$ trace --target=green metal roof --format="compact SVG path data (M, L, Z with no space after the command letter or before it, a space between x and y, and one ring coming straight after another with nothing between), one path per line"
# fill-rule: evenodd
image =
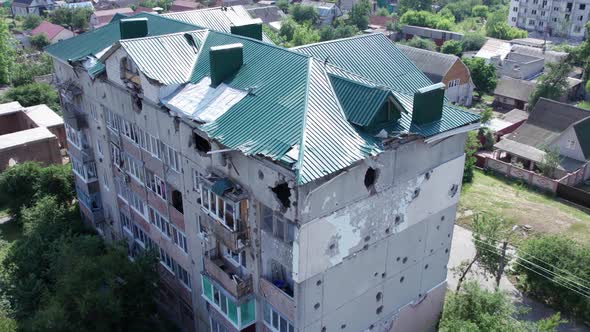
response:
M231 26L239 26L246 25L259 21L252 18L246 9L242 5L226 7L218 7L194 10L162 14L162 16L191 24L196 26L205 27L209 29L221 32L231 33ZM263 33L263 41L270 43L272 43L270 39Z
M367 85L337 76L331 75L330 80L342 107L349 121L357 125L365 127L370 125L377 114L388 97L392 95L391 90Z
M413 93L418 89L433 84L384 34L376 33L301 46L292 49L312 56L350 72L361 76L374 82L402 92Z
M139 68L146 76L165 85L178 84L182 84L188 82L197 57L199 49L207 33L207 30L199 30L152 37L123 40L119 41L121 45Z
M119 23L118 22L112 22L102 27L68 39L63 40L49 46L44 50L51 55L64 61L75 61L90 55L96 56L100 52L111 46L115 43L120 40L120 36ZM158 15L144 12L142 12L131 17L136 18L148 17L148 36L156 36L185 31L195 30L199 27L186 23L162 17Z

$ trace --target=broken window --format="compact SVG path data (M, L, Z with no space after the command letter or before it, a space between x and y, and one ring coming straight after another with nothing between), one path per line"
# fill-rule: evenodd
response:
M364 184L367 189L370 189L374 184L376 180L377 175L377 171L374 169L370 167L371 168L368 168L365 174L364 180Z
M291 204L291 199L290 201L291 193L290 188L286 182L283 182L270 189L275 193L276 198L280 201L280 202L284 208L290 208Z
M238 229L238 222L236 222L239 218L238 202L234 202L216 194L208 188L201 186L201 197L202 207L213 217L231 230L236 232Z
M271 259L269 262L270 266L271 277L271 281L276 287L280 289L288 295L293 296L293 290L290 282L287 277L290 274L286 267L282 264L275 260Z
M180 212L183 213L183 205L182 194L180 191L176 190L172 190L171 196L172 200L172 204L175 209Z
M206 139L195 133L193 133L193 137L195 145L195 147L199 152L204 153L210 152L212 148L210 142Z
M262 230L280 240L287 243L291 243L294 241L295 225L279 215L266 206L262 205Z

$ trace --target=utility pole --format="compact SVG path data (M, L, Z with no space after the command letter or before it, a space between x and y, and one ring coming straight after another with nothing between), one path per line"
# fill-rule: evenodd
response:
M502 250L500 259L497 273L496 274L496 289L498 289L500 284L501 278L506 265L506 254L508 243L507 239L502 244Z

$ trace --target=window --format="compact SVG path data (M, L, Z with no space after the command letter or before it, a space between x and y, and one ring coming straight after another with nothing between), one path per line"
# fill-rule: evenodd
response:
M131 230L131 222L130 218L121 212L120 213L120 220L123 230L127 232L132 235L133 235L132 231Z
M534 8L531 12L532 15L536 15L537 13L537 12Z
M256 300L252 298L239 304L235 303L228 297L224 295L223 291L219 289L216 285L212 284L208 277L202 274L202 297L235 327L240 330L254 323L256 319Z
M575 26L574 28L574 32L578 33L581 32L582 28L579 26Z
M212 318L210 318L210 320L211 332L229 332L224 326Z
M231 263L237 266L242 266L245 268L247 267L246 258L246 254L245 250L243 250L239 252L230 250L230 249L224 246L223 247L223 254L226 259Z
M516 17L512 17L512 22L516 22Z
M197 170L193 170L193 190L197 192L200 192L200 183L202 178L202 174L198 171Z
M557 18L553 18L553 22L557 22Z
M122 122L122 126L121 130L123 135L133 142L138 145L140 145L140 140L139 131L135 124L132 124L131 122L122 119L121 122Z
M263 316L265 324L271 331L276 332L294 332L294 328L293 324L289 321L271 306L268 302L264 301Z
M539 23L539 27L543 27L544 23L545 22L541 21Z
M535 25L535 20L529 20L529 25Z
M145 182L145 173L144 168L141 162L130 156L125 156L125 160L124 167L125 171L130 175L137 181L142 184Z
M236 222L238 215L237 203L228 201L212 192L212 191L206 188L201 185L201 200L203 208L214 218L219 221L228 228L233 231L238 231L238 222Z
M570 17L570 14L565 14L564 18L565 18L566 21L569 21Z
M558 11L559 10L559 6L558 8L557 6L553 8L554 11Z
M176 274L181 282L187 289L191 290L191 282L189 273L182 267L178 264L176 262Z
M271 209L265 206L262 206L262 230L271 235L287 243L291 243L294 241L295 225L272 211Z
M547 0L544 0L542 4L542 5L544 8L547 4Z
M161 232L163 234L169 238L172 238L172 226L167 219L163 217L160 213L151 207L149 207L149 212L150 222L156 226Z
M513 7L513 12L518 12L518 7Z
M105 110L107 127L115 132L119 132L119 131L121 127L121 122L122 120L120 116L109 110Z
M96 164L93 162L84 163L76 158L70 155L70 159L74 173L84 180L86 182L97 180L97 175Z
M546 12L545 11L541 11L541 16L545 16Z
M94 211L102 209L102 202L99 194L95 194L89 195L85 194L77 185L75 189L77 194L78 199L84 206L90 210Z
M202 221L202 217L199 215L197 215L198 227L198 232L200 237L204 239L206 239L208 235L208 234L207 230Z
M104 156L101 143L97 138L96 143L97 150L99 157L103 157Z
M121 155L119 147L118 148L115 144L111 143L110 147L111 157L112 160L114 165L118 167L122 166L121 165Z
M71 127L68 123L64 123L66 134L67 140L73 145L79 149L83 146L81 140L80 133Z
M579 6L579 10L585 10L586 6L586 4L580 4Z
M131 190L129 190L129 203L132 208L145 219L147 220L147 205L136 193Z
M178 229L178 228L173 225L172 226L173 236L173 240L176 245L186 253L188 253L187 239L186 238L185 234Z
M454 87L459 85L460 81L459 79L457 79L449 81L448 86L449 88Z
M164 200L168 199L167 198L166 184L164 180L163 180L152 172L146 169L145 171L146 177L146 184L149 189Z
M585 16L581 15L578 17L578 21L583 21L584 17Z
M133 235L136 242L140 244L143 248L155 248L156 246L155 244L144 231L141 227L140 228L137 224L133 223L132 225L133 231Z
M171 257L171 256L166 253L162 248L159 248L160 258L160 263L172 273L174 274L174 261Z
M107 174L105 171L103 174L103 179L102 184L106 191L110 191L109 183Z

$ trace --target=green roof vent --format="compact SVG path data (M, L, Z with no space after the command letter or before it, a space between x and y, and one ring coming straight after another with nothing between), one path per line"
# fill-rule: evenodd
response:
M148 18L130 18L128 19L121 19L119 22L120 31L121 39L129 39L145 37L148 35Z
M259 19L257 19L252 23L240 25L235 25L230 27L232 34L238 35L255 39L262 40L262 21Z
M236 73L243 64L243 45L239 42L234 44L230 44L212 47L210 49L210 70L211 86L216 87L222 82Z
M444 91L445 85L442 83L438 83L420 89L414 94L412 118L412 122L419 125L436 121L441 120L444 98Z

